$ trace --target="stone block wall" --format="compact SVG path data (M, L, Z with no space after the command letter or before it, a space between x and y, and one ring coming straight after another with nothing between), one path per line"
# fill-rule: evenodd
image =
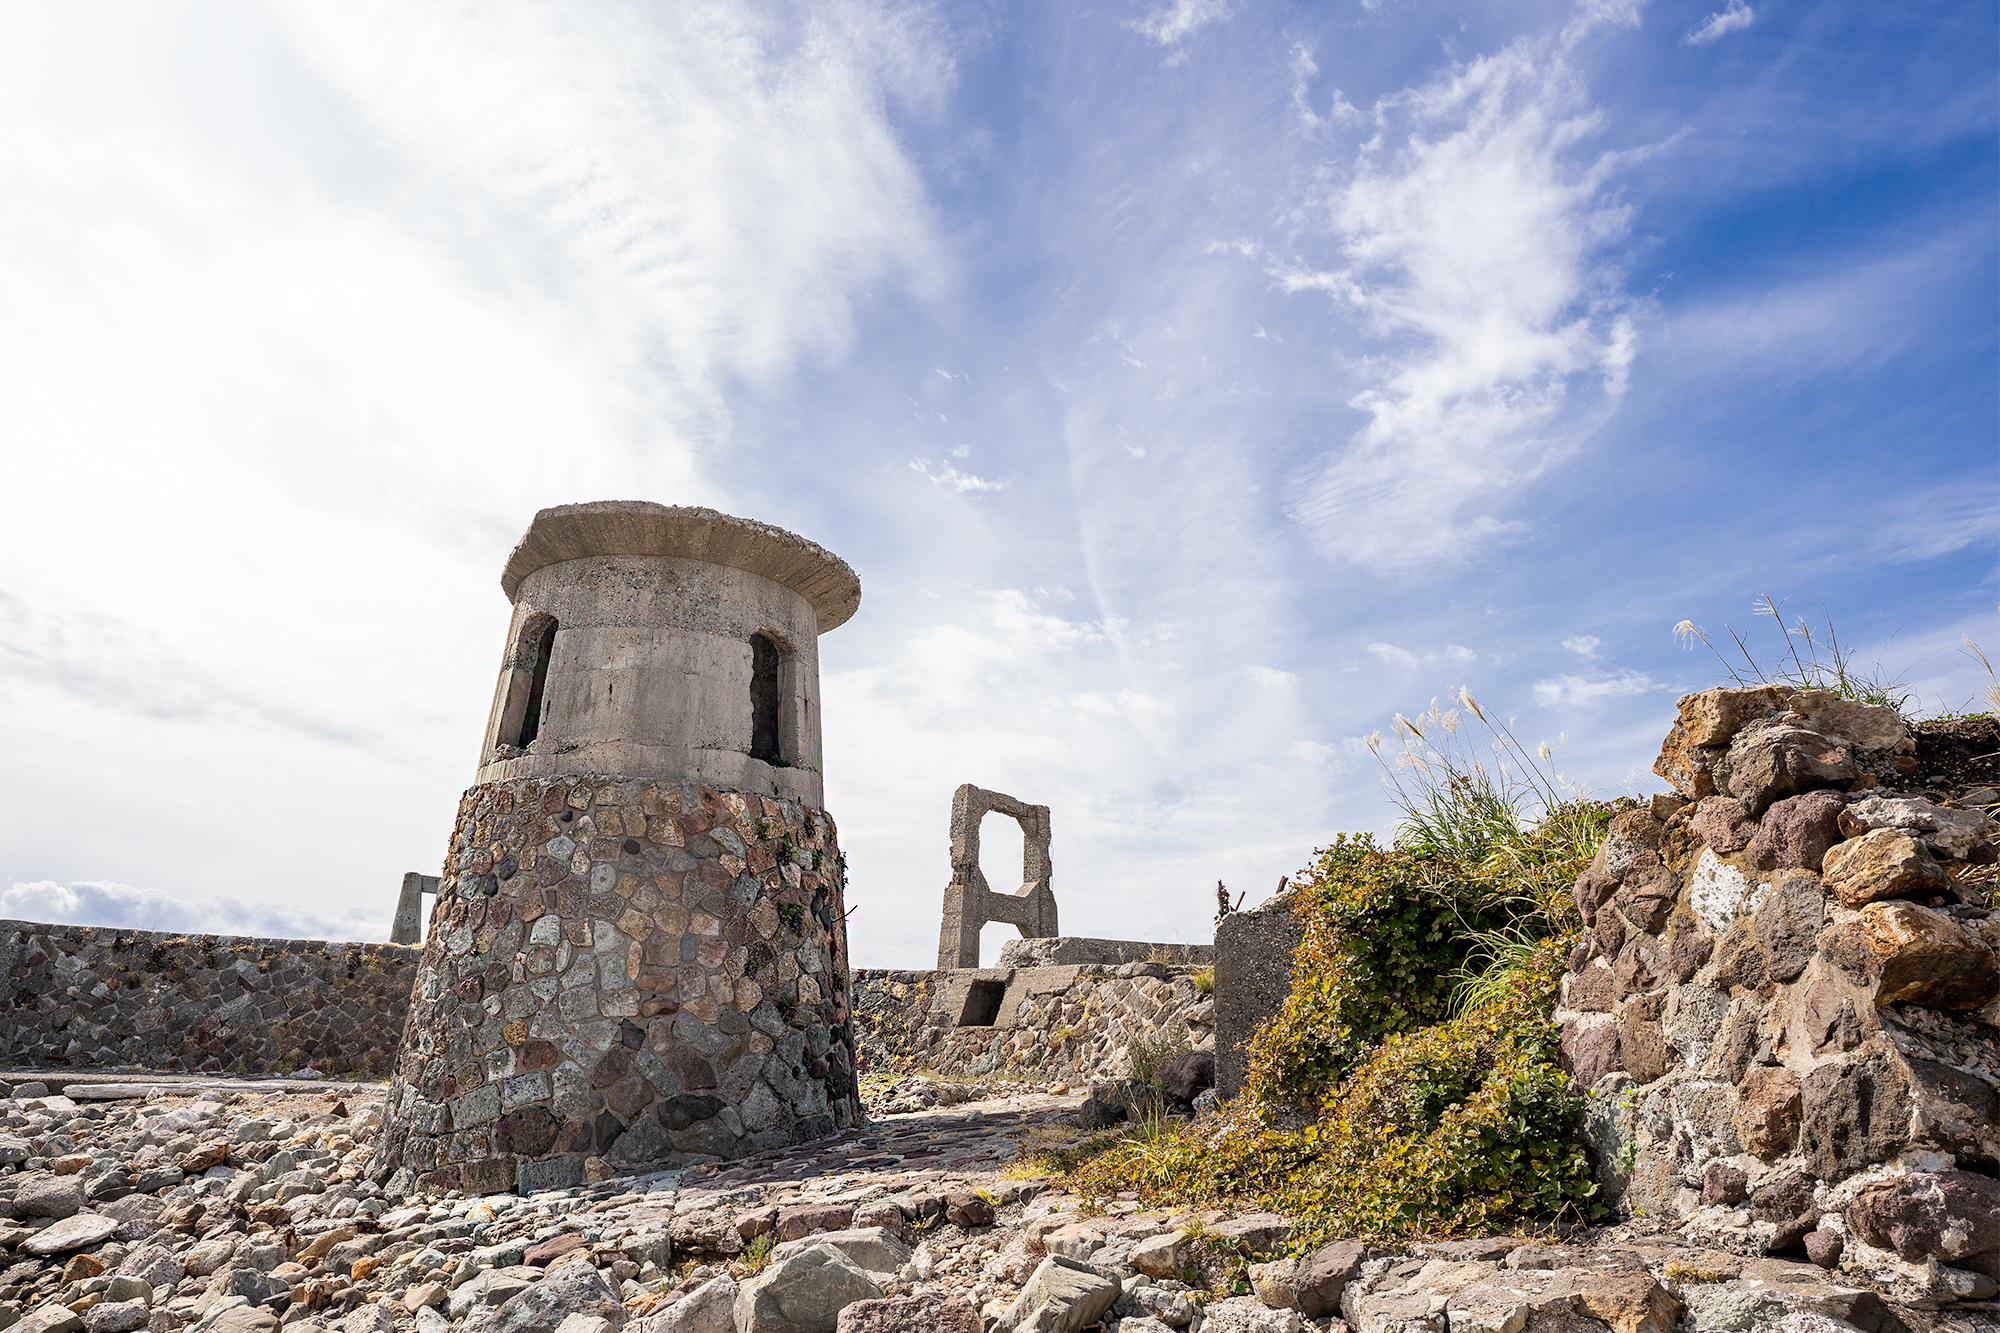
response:
M5 1003L0 1006L0 1058L13 1067L56 1067L71 1070L117 1067L264 1076L312 1068L325 1075L388 1076L402 1030L421 951L397 945L164 933L0 920L0 977L4 977Z
M1712 690L1684 698L1656 768L1677 790L1617 818L1597 858L1573 890L1587 927L1567 973L1560 1010L1563 1050L1579 1085L1592 1091L1588 1129L1608 1196L1627 1212L1672 1220L1700 1241L1746 1252L1796 1250L1886 1284L1904 1301L1937 1301L1981 1290L1976 1270L2000 1278L2000 922L1989 910L1999 826L1988 816L2000 777L2000 726L1989 720L1908 728L1895 712L1783 687Z
M859 1118L850 1028L842 863L831 818L801 802L678 782L581 777L490 782L464 794L416 985L374 1169L391 1180L480 1194L578 1183L598 1157L615 1167L738 1158L827 1135Z
M1214 1000L1193 979L1206 969L1150 963L1119 965L941 971L856 970L855 977L855 1028L866 1071L900 1075L919 1072L951 1077L1080 1082L1130 1076L1132 1043L1137 1039L1194 1049L1213 1049ZM999 988L991 1025L958 1026L966 1014L967 991L976 984Z

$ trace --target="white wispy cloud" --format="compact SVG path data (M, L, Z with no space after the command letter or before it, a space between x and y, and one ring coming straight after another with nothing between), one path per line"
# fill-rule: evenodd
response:
M1602 642L1599 637L1591 635L1582 635L1562 640L1562 648L1586 658L1594 658L1598 656L1596 651Z
M1346 99L1341 90L1335 88L1328 113L1324 117L1313 110L1310 99L1310 80L1320 72L1312 47L1305 43L1296 43L1291 50L1291 67L1293 82L1291 101L1294 113L1301 127L1313 134L1327 127L1357 124L1362 120L1361 113Z
M911 469L923 475L939 488L962 494L1002 490L1010 484L1005 480L993 481L974 474L962 472L948 464L935 464L925 459L916 459L909 462Z
M1164 45L1176 44L1202 27L1227 20L1234 12L1226 0L1174 0L1171 4L1153 10L1142 18L1130 21L1128 26Z
M1647 672L1627 670L1615 673L1588 677L1566 674L1534 682L1533 692L1536 703L1542 707L1596 705L1607 700L1650 693L1670 688L1657 682Z
M1477 654L1471 649L1457 644L1446 644L1442 649L1408 650L1387 642L1376 642L1368 644L1368 651L1389 665L1404 669L1411 669L1437 661L1471 662L1477 660Z
M160 891L109 881L81 881L64 884L53 881L14 882L0 892L0 919L97 926L153 931L255 936L264 938L386 940L394 902L386 904L387 910L349 909L335 915L282 904L248 903L229 895L191 902Z
M1683 40L1687 45L1699 45L1712 42L1728 34L1747 28L1755 21L1756 11L1743 0L1729 0L1728 8L1714 13L1687 33Z
M1618 270L1606 253L1626 232L1630 212L1607 189L1618 156L1586 150L1603 126L1587 86L1565 55L1580 31L1627 18L1629 8L1580 14L1562 38L1518 41L1375 104L1375 131L1323 208L1347 264L1329 271L1298 264L1273 270L1285 291L1324 291L1388 345L1360 368L1372 385L1348 400L1370 420L1339 452L1297 483L1287 509L1330 555L1382 571L1409 570L1520 527L1489 512L1505 505L1510 491L1577 448L1623 396L1636 335Z

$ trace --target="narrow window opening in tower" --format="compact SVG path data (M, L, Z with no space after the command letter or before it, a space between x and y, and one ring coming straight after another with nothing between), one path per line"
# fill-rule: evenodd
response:
M535 641L535 653L528 696L524 707L517 745L524 749L538 737L542 720L545 690L558 623L551 616L546 621Z
M762 634L753 634L750 639L752 662L751 692L752 730L750 757L775 765L780 759L779 725L780 701L780 654L777 644Z

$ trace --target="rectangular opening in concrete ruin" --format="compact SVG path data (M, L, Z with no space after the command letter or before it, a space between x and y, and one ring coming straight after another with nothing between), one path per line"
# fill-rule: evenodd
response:
M752 735L750 757L772 764L778 763L781 757L780 740L781 654L777 644L763 634L753 634L750 638L752 661L751 687Z
M539 624L532 620L524 629L524 638L531 636L532 662L528 664L530 673L528 687L512 743L524 749L538 737L542 718L545 691L558 624L554 617L541 617Z
M956 1027L990 1027L995 1025L1006 990L1005 982L998 980L973 981L967 989L965 1001Z

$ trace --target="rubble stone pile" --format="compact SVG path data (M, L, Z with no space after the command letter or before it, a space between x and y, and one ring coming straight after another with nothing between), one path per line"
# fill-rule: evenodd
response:
M1975 784L2000 749L1990 718L1983 755L1958 723L1913 733L1896 711L1782 686L1710 690L1685 697L1655 768L1677 791L1620 816L1574 894L1587 926L1563 986L1563 1048L1578 1084L1592 1090L1591 1134L1608 1196L1626 1213L1678 1225L1685 1236L1739 1255L1798 1254L1921 1308L1993 1297L2000 1281L2000 922L1988 908L1999 827L1989 815L2000 793Z
M1381 1248L1346 1240L1293 1257L1293 1224L1277 1214L1147 1210L1133 1197L1085 1200L1008 1167L1028 1149L1072 1140L1078 1097L1021 1092L900 1116L787 1152L521 1195L390 1195L369 1180L369 1137L380 1122L380 1087L318 1094L154 1093L143 1103L82 1104L29 1083L0 1106L0 1327L16 1333L740 1333L1304 1333L1653 1333L1770 1328L1776 1333L1970 1333L1994 1327L1965 1302L1935 1314L1895 1304L1864 1279L1786 1258L1746 1257L1636 1227L1563 1241L1519 1236Z

